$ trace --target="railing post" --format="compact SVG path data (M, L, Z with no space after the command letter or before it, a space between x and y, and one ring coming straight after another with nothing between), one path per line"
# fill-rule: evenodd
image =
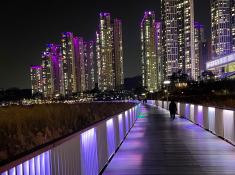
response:
M235 112L230 110L223 110L223 122L224 128L223 126L224 132L224 138L230 142L235 145Z
M223 117L224 117L223 114L223 109L221 109L215 108L215 133L216 135L221 137L224 138L224 127L223 120L224 122Z

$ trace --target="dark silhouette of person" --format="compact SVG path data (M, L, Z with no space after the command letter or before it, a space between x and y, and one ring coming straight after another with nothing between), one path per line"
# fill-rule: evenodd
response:
M147 98L143 98L143 104L147 104Z
M175 102L173 101L175 100L171 100L170 104L169 105L170 117L174 120L175 119L175 115L177 111L177 107Z
M144 100L147 105L147 98L144 99Z

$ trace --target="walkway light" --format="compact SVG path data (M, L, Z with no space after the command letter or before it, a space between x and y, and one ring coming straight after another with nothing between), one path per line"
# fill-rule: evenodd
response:
M166 92L167 98L167 110L168 108L168 94L169 96L168 91L168 85L171 83L170 80L166 80L162 83L165 85L167 85L167 94Z

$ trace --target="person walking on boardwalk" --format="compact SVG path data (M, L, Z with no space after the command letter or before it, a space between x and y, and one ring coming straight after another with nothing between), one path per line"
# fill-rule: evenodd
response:
M175 115L177 111L177 107L175 102L173 101L175 100L171 100L170 104L169 105L170 117L174 120L175 119Z

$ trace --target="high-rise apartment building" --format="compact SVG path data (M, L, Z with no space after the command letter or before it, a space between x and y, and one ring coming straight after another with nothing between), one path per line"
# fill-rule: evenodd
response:
M163 82L165 80L164 75L163 59L162 50L162 23L156 21L155 24L155 32L156 48L157 64L157 80L158 78L157 83L158 81L157 85L157 88L160 89L162 88Z
M97 47L97 52L98 72L98 86L100 90L110 90L114 89L114 80L113 61L113 37L112 32L113 30L111 22L111 17L109 13L100 13L100 19L99 30L97 33L97 37L96 41Z
M203 42L202 45L202 61L200 63L200 73L201 73L207 70L206 68L206 64L209 60L210 57L211 59L210 54L210 47L211 49L210 44L211 43L207 40Z
M164 68L166 76L170 76L174 73L181 71L188 74L192 79L196 79L195 57L194 38L194 5L193 0L161 0L161 9L162 31L162 43L164 63Z
M42 68L43 67L39 66L35 65L37 66L31 66L30 69L31 83L32 95L38 94L42 94L43 90L42 81Z
M185 68L184 72L188 74L192 79L197 80L198 76L198 68L196 67L195 52L195 46L194 41L195 43L194 36L195 35L194 28L194 1L192 0L181 0L181 2L183 10L183 18L177 19L182 21L184 24L183 30L184 32L184 49L185 53L183 54L184 56L184 60Z
M123 64L123 54L122 37L122 25L121 20L117 19L114 19L113 24L113 61L114 79L114 83L115 89L121 89L124 83Z
M61 47L57 45L53 44L48 44L46 49L44 53L43 51L42 58L42 76L43 92L43 96L47 98L52 97L53 97L58 94L60 94L61 76L60 62L61 60Z
M122 38L122 28L121 21L116 19L115 21L111 20L111 18L110 13L100 13L100 20L99 29L96 33L96 47L97 57L98 79L98 85L99 89L103 91L106 90L112 90L122 86L123 82L123 61Z
M73 94L71 93L75 93L79 90L77 90L76 79L76 72L75 59L74 42L74 38L73 33L69 32L66 32L62 33L62 74L62 94L66 96L69 96Z
M95 88L95 74L94 76L95 72L94 67L95 63L94 58L94 42L92 41L88 41L90 42L84 42L84 57L85 73L85 86L87 91L89 91Z
M157 50L156 45L157 47L156 34L156 30L155 13L150 11L146 12L145 11L144 17L141 23L141 40L142 46L141 44L142 56L142 84L149 92L157 91L158 83L158 79L157 74L158 70L157 55Z
M211 45L212 49L212 59L216 59L217 58L231 53L232 45L231 46L232 41L231 34L231 0L211 0L211 25L212 41Z
M231 8L231 15L230 13L231 17L231 27L232 41L232 52L235 52L235 0L231 0L231 5L230 10Z
M194 80L198 80L198 78L202 72L203 71L205 70L206 63L205 59L205 54L206 52L204 50L206 46L204 34L204 26L198 22L195 22L194 26L195 26L195 58L195 73L196 79Z
M86 90L85 79L85 70L84 53L84 42L82 37L75 37L73 38L74 54L74 58L75 76L75 80L76 92L82 92Z
M63 74L62 78L63 90L63 95L68 96L69 96L75 93L82 92L86 90L85 83L85 75L84 54L84 48L83 39L84 38L75 36L70 32L66 32L62 34L62 70Z
M167 79L167 77L172 75L173 73L178 71L179 67L178 65L179 57L178 44L178 33L177 12L177 8L178 0L161 0L161 11L162 31L162 45L163 53L162 51L164 62L163 60L164 66L163 64L164 74L164 78ZM182 67L183 63L180 63L179 64L181 64L180 67Z
M235 0L211 0L211 31L212 35L211 40L211 58L206 64L207 69L213 72L217 77L224 78L231 78L235 77L233 75L235 71L234 65L235 65L234 61L235 43Z

